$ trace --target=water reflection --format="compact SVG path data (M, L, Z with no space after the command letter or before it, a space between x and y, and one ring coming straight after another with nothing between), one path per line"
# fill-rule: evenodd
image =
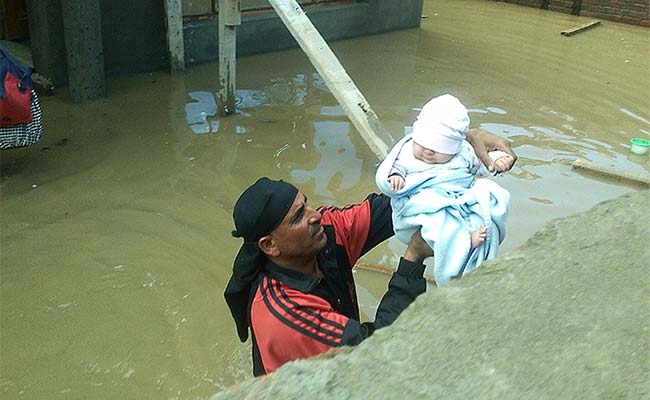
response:
M327 116L337 116L344 117L346 116L345 112L341 106L322 106L320 110L320 115Z
M508 113L504 110L500 108L496 107L486 107L487 110L494 113L502 115L504 115Z
M357 156L355 148L350 139L350 122L324 121L313 123L315 131L313 141L314 148L320 155L319 163L313 169L298 169L291 171L291 176L295 183L302 184L312 181L315 185L315 193L326 198L332 199L332 190L341 191L349 189L358 183L361 176L362 162Z
M636 114L631 111L624 108L621 108L620 111L627 115L640 121L646 124L646 125L650 125L650 120L644 118Z
M188 93L189 97L197 101L186 104L185 108L186 116L186 120L195 134L203 134L212 132L215 133L219 131L219 121L208 121L208 117L214 117L217 113L217 102L212 92L198 91Z
M266 86L262 89L237 89L235 93L237 113L245 117L255 117L254 111L264 107L280 107L284 106L299 107L304 106L311 88L323 92L330 92L319 73L313 73L312 75L298 74L290 78L275 78ZM192 101L185 104L185 120L195 134L218 133L219 129L218 101L215 93L208 91L193 91L186 93ZM329 116L341 116L345 117L345 113L340 106L322 106L320 115ZM238 126L235 133L244 133L248 130L242 126ZM311 82L307 79L311 75Z
M551 163L573 161L577 158L584 158L591 161L621 160L623 155L609 143L589 136L590 134L567 124L559 123L558 127L548 127L533 125L528 128L504 123L484 123L479 126L490 132L510 139L520 158L518 167L539 163ZM565 120L573 118L566 114L556 113L554 114ZM621 148L626 146L620 143Z
M290 171L292 181L296 184L313 183L315 193L327 201L333 201L333 193L347 190L357 185L361 177L362 161L357 155L355 147L350 137L353 131L344 111L340 105L322 105L318 108L319 116L311 125L313 129L312 145L308 151L314 151L319 162L312 169L297 168ZM289 105L294 110L299 110L307 105L311 91L330 92L318 73L308 74L297 74L290 78L274 78L263 89L240 89L236 91L237 114L242 117L234 128L234 133L241 134L250 132L254 135L245 140L249 143L253 143L256 129L252 127L264 121L271 122L275 120L265 117L265 110L277 110ZM208 91L192 91L187 94L193 101L185 104L185 120L194 134L218 133L220 128L216 95ZM288 148L297 147L304 151L308 147L304 144L297 146L287 143L274 151L274 158L280 158ZM293 132L298 122L293 121Z

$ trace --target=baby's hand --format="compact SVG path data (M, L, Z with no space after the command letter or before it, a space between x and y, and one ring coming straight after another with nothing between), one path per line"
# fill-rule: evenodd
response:
M490 157L493 161L494 171L495 174L498 174L508 170L511 168L514 161L513 157L502 151L496 150L488 153Z
M404 187L405 181L401 176L397 175L394 175L388 178L391 190L394 192L401 190Z

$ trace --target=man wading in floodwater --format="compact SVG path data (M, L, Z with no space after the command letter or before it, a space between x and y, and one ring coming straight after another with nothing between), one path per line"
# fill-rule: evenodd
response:
M314 356L335 347L358 344L378 329L391 324L410 303L426 289L423 261L434 253L418 233L414 234L389 283L388 288L379 305L374 322L360 322L352 267L362 255L393 235L390 199L384 195L371 194L361 203L343 208L322 207L315 210L308 206L306 197L294 185L261 177L241 194L234 207L233 216L236 229L232 234L245 240L234 262L233 272L224 295L235 321L239 337L244 343L250 330L252 339L253 373L258 376L272 372L288 361ZM498 149L512 155L512 162L507 169L511 169L517 159L506 140L475 128L466 137L486 165L492 165L487 150Z

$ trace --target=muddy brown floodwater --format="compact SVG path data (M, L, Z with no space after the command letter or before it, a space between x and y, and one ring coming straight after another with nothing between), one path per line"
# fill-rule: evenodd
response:
M1 153L0 393L4 399L81 399L204 398L250 376L250 347L239 343L222 295L239 242L230 236L232 205L241 191L261 174L298 184L313 205L357 202L373 191L376 160L301 51L294 50L238 59L238 114L223 120L217 117L214 96L218 80L218 64L194 65L183 74L171 75L163 71L108 80L108 99L75 105L63 88L42 100L46 133L36 146ZM471 110L472 125L509 138L520 159L513 171L497 181L512 193L509 230L502 253L518 247L546 222L591 208L594 204L640 188L573 172L571 164L577 157L635 172L649 171L648 157L629 154L629 140L633 137L650 138L649 30L605 21L600 26L571 37L559 35L562 30L585 23L585 18L489 1L425 1L422 28L333 43L332 48L396 140L412 122L419 107L431 97L448 92L457 95ZM386 275L357 271L364 314L370 315L387 282ZM392 240L365 256L364 263L393 266L404 247Z

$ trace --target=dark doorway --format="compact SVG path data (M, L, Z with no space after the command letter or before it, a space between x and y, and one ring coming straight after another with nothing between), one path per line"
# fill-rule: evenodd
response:
M17 40L29 38L29 30L28 21L26 0L2 0L2 10L4 11L3 26L2 25L4 39L9 40Z

